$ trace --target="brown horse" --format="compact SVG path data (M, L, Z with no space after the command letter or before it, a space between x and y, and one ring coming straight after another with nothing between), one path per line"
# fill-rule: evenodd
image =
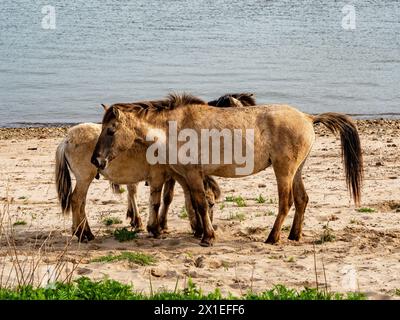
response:
M278 185L279 209L273 228L266 241L271 244L279 241L281 228L291 206L295 204L296 211L289 237L293 241L301 238L303 220L308 198L302 179L302 169L315 140L314 124L321 123L334 133L340 133L341 145L347 185L356 204L360 202L363 167L361 147L358 132L354 124L347 115L336 113L326 113L315 116L304 113L288 105L262 105L254 107L228 108L217 108L209 106L198 98L187 95L171 95L163 100L142 102L131 104L114 104L104 114L101 133L93 157L97 159L97 165L102 168L111 163L120 153L138 146L153 147L155 142L148 139L154 132L162 133L156 141L170 150L169 123L174 120L178 132L184 129L190 129L200 136L203 129L246 132L246 136L239 140L240 151L244 154L248 151L253 153L252 160L244 164L236 159L232 162L209 163L202 161L204 153L210 154L210 147L196 154L195 161L183 163L179 158L177 163L168 160L167 166L186 180L189 187L193 203L202 220L204 231L201 245L207 246L213 243L215 235L209 216L203 181L204 175L212 175L224 177L240 177L257 173L272 165ZM177 147L179 151L184 142L180 141ZM246 129L252 129L251 133L248 138ZM132 159L127 159L126 166L129 166ZM219 148L218 152L223 153L224 149Z
M117 182L127 184L128 200L127 218L131 218L130 224L138 231L143 229L136 198L138 182L143 180L146 171L141 162L129 168L120 168L119 161L114 161L113 165L103 171L99 171L90 161L93 152L101 131L101 124L83 123L70 128L66 138L59 144L56 154L56 186L62 212L72 211L73 222L72 231L80 241L94 239L85 214L85 207L88 188L96 176L101 172L111 183L112 189L116 194L120 191ZM162 201L160 211L160 229L164 232L167 228L167 213L173 198L175 180L169 177L164 183L162 189ZM239 107L245 105L256 105L252 94L227 94L214 101L223 101L223 105L218 107ZM185 203L193 231L197 231L197 235L202 234L201 222L199 223L191 202L189 191L184 180L180 179L183 186L185 197ZM204 182L208 203L211 209L220 195L220 190L215 180L211 177L205 177ZM76 182L73 191L71 179L70 170L75 177Z

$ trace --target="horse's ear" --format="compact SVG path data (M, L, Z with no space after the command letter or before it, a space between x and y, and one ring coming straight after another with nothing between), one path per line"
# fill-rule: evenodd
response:
M112 110L113 110L113 113L117 121L120 121L122 119L122 115L121 111L117 108L114 107Z
M101 104L102 108L103 106L104 111L107 111L109 108L110 107L104 104Z
M240 100L235 98L231 96L229 96L229 107L243 107L243 105Z

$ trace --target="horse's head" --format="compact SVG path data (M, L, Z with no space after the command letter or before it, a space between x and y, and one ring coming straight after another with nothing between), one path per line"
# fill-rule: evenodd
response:
M102 129L90 162L95 165L97 168L102 169L106 168L108 164L122 152L128 150L133 144L136 138L135 132L131 127L127 125L127 117L124 112L119 109L117 105L113 105L109 108L103 105L105 112L102 124Z
M220 108L237 107L250 106L254 106L256 105L256 101L254 97L254 94L248 93L234 93L232 94L226 94L222 96L215 100L210 101L209 100L208 105L215 106Z

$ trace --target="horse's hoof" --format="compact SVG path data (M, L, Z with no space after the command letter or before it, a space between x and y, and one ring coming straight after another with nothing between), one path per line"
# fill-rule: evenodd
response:
M168 226L169 225L163 224L161 226L161 233L169 233Z
M200 246L204 247L208 247L213 246L214 240L214 238L212 237L208 238L203 238L200 243Z
M161 232L160 228L157 227L147 226L147 231L151 234L152 234L154 238L159 238L161 234Z
M273 237L269 236L265 242L267 244L271 244L271 245L275 244L280 240Z
M83 231L74 231L76 232L72 233L78 237L78 241L82 243L91 241L95 239L95 237L90 230L85 230Z
M301 237L301 235L297 235L293 233L294 234L290 233L288 237L289 240L296 241L300 241Z
M195 231L194 233L194 237L200 239L202 238L203 232L201 231Z

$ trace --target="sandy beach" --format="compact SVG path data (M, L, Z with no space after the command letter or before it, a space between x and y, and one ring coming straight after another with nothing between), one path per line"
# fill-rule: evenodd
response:
M400 288L400 120L357 120L364 154L365 177L361 210L356 210L346 189L340 154L340 139L320 128L317 129L317 139L303 171L310 202L306 211L303 238L299 243L287 239L294 212L293 207L285 222L281 242L275 246L264 243L275 219L277 210L276 183L272 167L254 176L238 179L217 179L223 192L222 198L215 207L214 217L217 227L217 241L213 247L203 248L191 234L188 220L181 215L184 201L182 190L177 187L169 215L169 233L156 240L144 232L132 241L120 242L113 238L113 230L130 225L125 218L126 208L126 192L119 195L112 194L107 181L102 178L93 182L90 188L86 205L86 212L96 239L88 243L78 243L76 238L71 239L71 216L60 214L54 183L55 150L65 135L67 128L0 129L0 205L2 231L0 250L0 277L11 283L19 277L15 269L15 257L19 256L22 262L38 259L35 282L40 282L48 270L54 270L60 255L69 271L75 268L74 277L85 276L95 279L107 277L134 285L137 290L147 292L184 286L189 276L205 292L219 288L223 294L232 293L236 295L252 290L258 293L279 283L291 288L315 287L320 286L336 292L357 291L365 292L370 299L399 297L394 293ZM156 260L153 265L141 266L127 261L107 262L92 262L92 260L110 254L117 255L126 251L139 252L153 256ZM139 192L139 204L143 220L147 221L148 188L141 182ZM122 224L107 226L102 222L107 216L122 219ZM244 207L225 199L231 196L244 198ZM325 231L326 242L318 243ZM19 220L19 225L11 226Z

